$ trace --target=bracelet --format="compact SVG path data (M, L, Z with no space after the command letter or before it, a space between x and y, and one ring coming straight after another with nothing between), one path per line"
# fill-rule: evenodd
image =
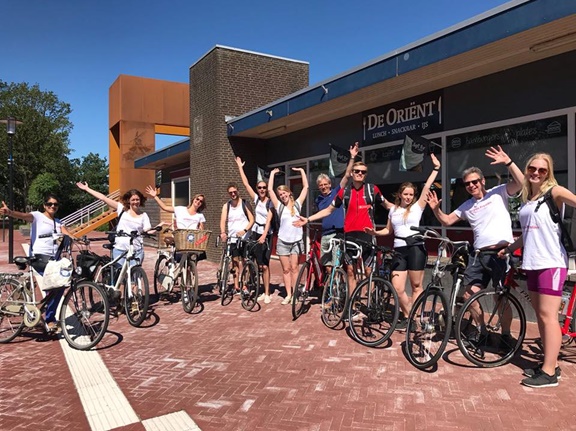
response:
M514 163L512 159L511 158L510 162L506 163L505 166L507 167L512 166L510 165Z
M435 166L433 169L433 171L439 171L440 169L440 167L436 168Z

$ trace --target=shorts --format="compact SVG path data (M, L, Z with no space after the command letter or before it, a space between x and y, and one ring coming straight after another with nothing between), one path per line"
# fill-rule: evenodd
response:
M495 255L486 255L480 254L476 256L471 254L465 271L463 281L465 286L471 286L469 285L480 286L485 289L491 280L493 287L498 286L500 281L503 282L506 275L507 263L505 259L501 259ZM486 271L481 264L481 259L484 263L484 265L492 270L492 274Z
M320 248L320 261L321 265L326 266L333 266L336 259L336 249L334 248L329 251L324 251L330 249L330 240L333 238L343 238L343 234L334 232L332 233L323 235L321 239Z
M427 251L424 244L421 245L405 246L394 248L395 255L392 261L392 271L420 271L424 270L427 262Z
M238 242L234 242L230 244L230 254L233 258L236 257L242 257L243 255L243 249L239 247L239 246Z
M302 241L298 241L291 243L282 241L278 238L276 246L276 255L281 256L297 255L302 254L304 249Z
M359 240L368 243L374 243L374 237L368 233L357 231L345 233L345 241L356 242L355 240ZM373 259L373 250L369 247L363 246L362 248L362 258L364 262L365 267L371 266ZM344 257L346 265L352 265L354 260L353 256L357 250L347 250L347 251ZM361 242L358 245L362 246Z
M548 269L532 270L526 270L524 271L527 277L527 289L532 292L559 297L562 296L563 286L567 276L567 268L546 268Z
M268 266L270 261L271 249L271 240L272 236L268 235L264 243L256 245L252 250L258 264L261 265ZM256 241L261 237L261 233L251 232L251 240Z

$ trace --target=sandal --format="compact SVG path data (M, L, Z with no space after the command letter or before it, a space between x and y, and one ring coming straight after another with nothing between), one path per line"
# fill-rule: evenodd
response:
M55 322L50 322L46 323L46 328L48 333L56 333L58 329L58 324Z

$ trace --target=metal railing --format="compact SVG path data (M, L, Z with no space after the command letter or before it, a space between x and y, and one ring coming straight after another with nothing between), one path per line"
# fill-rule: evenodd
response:
M102 201L98 200L86 206L63 218L61 220L63 224L70 228L77 227L89 222L89 221L107 211L108 205ZM116 191L106 196L113 200L117 200L119 198L120 194L119 190Z

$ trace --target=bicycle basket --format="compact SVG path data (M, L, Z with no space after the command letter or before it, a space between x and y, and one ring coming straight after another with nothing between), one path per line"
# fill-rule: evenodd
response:
M92 252L87 250L83 250L77 254L76 259L76 266L81 268L82 272L82 277L92 279L95 271L100 260L100 256L99 256Z
M212 231L202 230L179 229L174 231L174 239L176 251L195 251L199 252L206 251Z

